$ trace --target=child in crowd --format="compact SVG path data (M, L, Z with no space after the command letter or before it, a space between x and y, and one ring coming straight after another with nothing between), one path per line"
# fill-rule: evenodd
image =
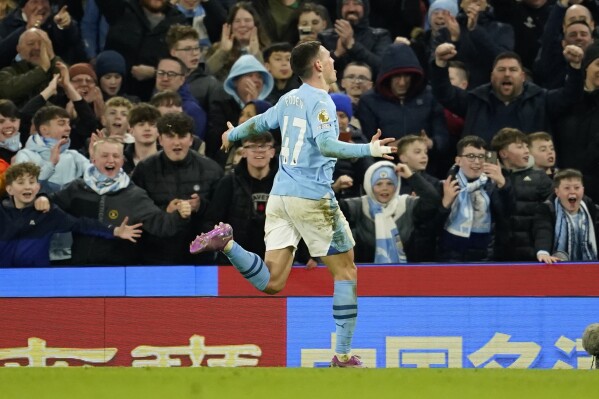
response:
M361 197L344 199L340 200L340 206L348 221L355 237L356 245L354 249L356 262L369 263L405 263L412 260L406 254L406 246L411 239L414 226L421 221L432 217L439 203L440 195L420 174L413 173L408 166L400 163L396 165L388 161L380 161L370 166L364 175L364 189L366 194ZM400 185L400 176L403 181L410 181L417 192L421 196L399 195Z
M128 226L126 217L119 227L115 227L110 225L106 226L98 221L87 218L76 218L66 213L54 205L50 206L47 201L40 201L37 206L46 212L37 211L33 204L40 189L38 178L41 168L30 161L13 165L6 171L6 189L10 197L0 203L0 223L3 227L0 233L0 258L3 266L50 266L49 251L51 237L54 233L74 231L78 233L106 238L111 238L115 236L134 242L141 235L140 224Z
M559 261L588 261L597 260L597 213L595 205L591 199L584 195L583 176L577 169L565 169L557 172L553 180L554 194L538 208L534 226L535 246L538 261L550 264Z
M424 179L434 186L440 192L442 188L440 180L430 175L425 171L428 165L428 150L426 138L422 136L412 135L407 135L398 140L397 144L399 160L402 163L407 165L413 173L418 173L422 175ZM413 192L412 188L409 183L403 183L401 189L400 194L412 194Z
M301 84L300 80L293 74L290 63L292 47L290 43L275 43L266 48L263 52L264 65L275 81L275 85L266 100L273 104L277 102L282 95L293 89L298 88Z
M123 97L117 96L111 98L106 102L104 111L101 120L105 137L111 137L128 144L136 142L134 138L129 132L128 114L134 105L127 99Z
M131 174L136 165L142 160L158 152L159 147L158 138L157 122L161 115L159 110L155 107L146 103L141 103L133 107L128 114L128 124L130 127L130 134L134 137L134 142L125 146L124 153L125 161L122 169L128 174Z
M542 170L551 178L553 178L558 169L555 168L556 160L556 154L553 141L551 135L545 132L537 132L528 135L530 153L534 159L534 167Z

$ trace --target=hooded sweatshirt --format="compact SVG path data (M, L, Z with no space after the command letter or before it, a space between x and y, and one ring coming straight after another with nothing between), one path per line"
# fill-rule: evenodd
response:
M256 99L263 100L269 95L273 88L274 84L274 79L262 64L252 55L247 54L241 56L233 65L229 74L224 83L224 90L235 99L240 106L241 107L245 105L244 101L238 95L235 85L235 81L243 75L254 72L258 72L262 75L263 81L263 88Z

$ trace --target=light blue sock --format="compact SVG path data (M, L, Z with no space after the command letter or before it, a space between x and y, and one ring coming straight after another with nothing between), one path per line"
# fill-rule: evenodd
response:
M233 245L229 251L223 253L228 257L232 264L242 275L246 279L259 290L263 291L266 287L270 279L270 273L268 268L262 259L254 253L247 251L234 241Z
M336 327L336 345L335 352L341 354L346 354L350 353L353 334L355 329L357 314L357 304L356 281L334 281L333 309L333 315Z

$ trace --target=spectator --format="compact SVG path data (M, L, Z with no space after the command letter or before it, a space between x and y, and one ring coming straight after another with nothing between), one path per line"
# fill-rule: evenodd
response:
M95 70L102 96L105 101L115 96L125 97L133 103L139 102L139 98L125 93L124 79L127 76L125 60L123 56L115 51L107 50L99 53L95 61Z
M399 161L409 167L413 174L418 174L434 188L436 189L439 194L442 193L442 181L427 173L426 169L428 165L428 153L427 142L424 137L415 135L407 135L398 140L397 144ZM432 219L419 220L414 222L414 230L411 238L406 244L406 253L410 262L432 262L436 260L436 244L438 227ZM418 193L410 184L410 179L402 182L399 193L401 195L405 194L414 196Z
M489 75L492 71L495 58L500 54L514 49L514 32L510 25L496 21L492 12L488 5L487 0L464 0L459 4L462 10L455 20L457 24L453 25L453 19L449 19L448 29L442 31L442 35L437 38L437 43L454 43L459 49L457 60L464 62L470 71L470 80L471 87L476 87L487 82Z
M203 231L203 224L206 219L205 214L217 184L223 175L223 170L214 161L190 150L192 143L192 130L193 122L189 116L180 113L163 115L157 122L161 151L138 163L133 172L132 179L136 185L146 190L156 205L168 213L174 212L180 202L190 202L192 211L190 221L186 227L171 238L165 239L153 234L145 234L142 240L144 261L149 264L196 264L213 263L213 255L208 256L204 255L194 256L189 253L189 244L193 239L197 231Z
M350 62L343 71L343 73L340 86L351 99L354 116L352 118L350 123L354 126L361 128L360 122L356 115L357 114L359 101L362 95L373 87L372 70L368 64L359 62Z
M159 110L150 104L142 103L134 106L130 111L127 118L130 129L130 134L134 137L134 142L125 146L124 153L124 162L123 169L129 176L139 162L158 152L158 132L156 124L161 115Z
M156 78L156 84L155 88L157 92L168 90L177 92L181 98L183 111L192 118L194 122L193 129L193 133L201 139L205 138L207 118L205 110L199 105L198 101L194 98L189 90L189 86L185 82L185 78L187 74L187 67L180 59L172 57L160 59L157 67Z
M595 24L589 9L581 4L576 4L569 6L568 0L558 0L551 10L540 41L541 46L535 61L534 70L535 79L540 86L551 89L563 86L566 74L567 64L560 55L567 44L579 45L584 50L592 40L592 36L587 35L595 31ZM588 30L577 24L582 23L587 25ZM571 29L569 26L576 24Z
M545 0L491 0L490 3L493 8L496 19L501 22L511 25L514 31L515 44L514 45L514 51L521 57L524 69L532 70L535 58L539 50L542 35L552 7L552 2ZM562 58L558 53L557 58Z
M233 121L238 120L241 109L244 105L253 100L265 100L272 90L274 83L273 77L269 74L265 67L252 55L244 55L239 58L233 66L224 84L224 90L229 96L228 98L215 102L213 112L209 121L208 132L206 138L206 154L210 157L216 160L219 164L223 165L226 157L220 150L221 146L221 135L226 126L227 121Z
M482 138L475 136L466 136L457 143L457 156L455 161L459 168L454 178L450 177L443 182L443 192L442 205L439 209L435 224L444 226L440 234L438 242L438 261L445 262L474 262L487 261L493 259L492 250L493 235L495 234L493 223L500 219L509 217L514 206L514 199L511 184L503 175L499 165L485 162L486 143Z
M213 226L221 220L237 228L236 241L261 256L265 255L264 229L266 204L274 181L274 177L278 169L278 161L275 157L274 138L269 132L243 139L241 144L242 158L232 171L224 176L218 184L206 213L206 226ZM219 264L228 263L228 259L218 257Z
M583 176L579 171L571 169L565 169L558 172L554 178L554 194L539 207L534 226L535 237L535 247L537 251L537 259L542 262L551 264L562 260L571 261L597 261L597 212L594 202L588 197L584 195Z
M207 59L206 63L208 71L218 79L224 81L228 75L234 63L243 55L252 55L262 63L262 50L270 44L270 40L264 31L259 17L255 9L249 1L239 1L230 9L227 22L223 24L220 42L214 44L207 53Z
M402 44L394 44L389 46L383 57L381 71L377 77L374 91L367 92L361 98L358 108L358 114L364 134L369 138L380 128L384 135L398 139L408 134L422 134L426 136L432 160L430 169L434 175L438 164L434 163L436 154L443 154L447 146L447 130L441 105L434 98L431 89L426 85L423 71L414 53L409 46Z
M185 0L176 2L176 8L186 17L187 23L190 26L198 33L198 38L199 44L203 52L209 48L213 42L219 41L221 28L226 19L227 11L220 1Z
M323 31L319 36L320 40L326 48L330 50L339 70L343 70L346 64L352 61L359 61L367 63L377 73L385 49L392 43L389 33L386 29L370 27L368 22L369 14L369 0L337 0L338 18L334 23L334 28Z
M191 93L198 102L202 109L209 113L214 100L226 96L223 90L222 83L205 71L205 65L202 61L203 52L201 47L198 43L200 38L197 30L190 26L175 24L169 28L166 39L169 49L170 55L179 59L184 63L187 68L187 74L185 82L188 86Z
M0 47L0 66L10 65L10 61L16 56L15 50L22 34L30 28L37 28L45 31L54 46L53 50L58 56L69 64L83 61L86 58L77 23L73 20L64 4L57 13L53 13L48 0L22 0L15 9L0 22L0 37L2 41Z
M333 180L334 182L332 187L337 199L360 196L365 172L374 162L373 157L364 157L360 158L338 159L333 174ZM350 121L353 113L351 99L346 94L340 93L331 93L331 98L335 104L338 124L339 124L339 141L364 144L369 142L360 129L351 125Z
M599 45L595 44L587 48L581 68L585 72L584 90L582 98L578 102L571 104L565 112L557 117L552 130L556 153L558 158L558 165L559 169L570 168L578 170L584 175L585 194L592 198L594 202L599 202L599 171L597 167L599 160Z
M21 149L20 132L20 116L17 108L11 100L0 100L0 159L10 165L15 154Z
M536 132L529 135L528 136L530 154L531 154L534 160L534 167L543 171L552 179L557 171L555 167L556 161L556 155L553 140L550 134L543 132Z
M17 152L14 163L32 162L40 167L39 180L45 192L52 193L61 189L74 180L81 177L90 164L88 159L75 150L68 149L70 142L69 137L71 132L69 115L63 108L55 106L46 106L39 109L33 118L33 122L37 133L29 137L24 149ZM52 241L50 249L50 260L58 264L62 264L71 258L71 250L72 238L70 233L56 235Z
M21 60L17 61L13 61L11 65L0 70L0 98L9 99L14 102L17 107L23 106L27 101L37 95L52 79L57 59L54 53L53 45L45 31L35 28L27 30L20 35L16 48Z
M497 57L494 64L490 83L478 87L468 92L451 85L447 71L447 64L456 54L455 47L448 42L437 47L433 64L431 81L435 97L452 112L465 119L463 135L476 135L488 140L500 129L508 126L516 128L526 133L530 133L541 130L548 130L550 118L563 114L569 105L576 103L582 95L582 74L580 68L583 53L580 48L570 45L565 48L564 55L570 65L567 82L563 88L549 91L525 81L525 75L518 55L514 53L504 53Z
M515 209L508 219L500 219L496 221L498 233L495 237L495 260L506 261L532 261L536 259L536 253L532 233L533 223L537 207L548 198L552 190L552 184L551 180L544 171L533 168L533 162L529 154L527 136L519 130L510 128L503 128L492 138L491 147L497 152L502 165L502 172L511 185L516 203Z
M265 49L263 54L264 64L267 70L274 79L274 84L273 89L266 100L271 103L276 103L282 95L294 89L300 88L301 82L297 76L293 74L290 64L290 60L292 47L289 43L274 43Z
M310 2L303 3L299 6L297 18L297 26L299 42L312 41L318 40L318 34L331 27L331 22L327 9L322 5Z
M66 213L54 205L45 212L38 212L34 207L34 201L40 188L37 178L40 172L39 166L28 162L11 166L6 173L7 190L11 198L3 201L0 205L0 218L3 228L0 234L0 255L4 267L50 266L49 251L51 236L56 233L72 232L110 239L116 236L134 242L141 232L139 228L141 224L128 226L126 217L120 226L106 225L97 220L86 218L78 219Z
M131 102L125 98L116 96L106 102L104 114L102 115L101 122L103 127L102 131L105 137L110 137L118 141L128 144L132 143L136 140L129 132L128 115L133 106Z
M126 61L128 74L125 79L126 86L125 90L126 94L135 95L144 101L148 100L151 96L157 64L160 59L168 55L168 50L165 40L166 34L170 26L176 23L185 23L185 17L166 0L102 0L97 3L98 7L110 26L107 34L105 50L114 50L124 56Z
M411 260L405 254L405 245L410 241L415 223L426 218L431 217L438 206L439 198L437 191L420 176L412 173L406 165L400 163L396 165L388 161L379 161L368 168L364 177L364 189L366 194L361 197L349 198L340 201L340 207L346 216L356 240L354 250L356 262L367 263L405 263ZM400 185L400 178L409 181L420 196L399 195Z
M175 213L167 213L155 206L144 190L131 183L126 173L122 170L123 160L123 145L117 141L109 139L94 142L92 156L92 165L85 170L83 178L74 181L63 189L51 195L50 199L63 210L77 217L87 217L116 224L122 223L127 218L132 223L143 223L143 235L152 234L164 237L174 235L188 224L183 218L189 217L192 209L188 201L182 201L177 204ZM141 256L139 245L129 242L112 240L73 234L72 264L81 265L131 265L140 264Z
M88 58L93 65L95 60L99 53L103 51L106 43L106 38L109 28L106 18L102 16L95 0L86 0L84 11L81 21L81 35L83 40L85 52Z
M69 69L69 73L72 84L77 91L90 106L93 109L96 119L100 120L104 112L105 105L102 93L100 89L97 85L97 76L91 65L86 63L80 63L71 66ZM67 104L66 108L73 119L78 116L73 103L71 102Z

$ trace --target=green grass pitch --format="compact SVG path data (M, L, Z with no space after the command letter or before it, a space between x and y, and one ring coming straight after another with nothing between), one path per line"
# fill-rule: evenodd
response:
M417 398L451 399L455 398L556 399L573 399L594 397L599 383L599 370L515 370L495 369L491 370L455 369L364 369L239 368L6 368L0 369L0 399L40 399L69 398L84 399L157 398L172 399L205 398L283 399L292 398L312 399L319 398L374 398Z

